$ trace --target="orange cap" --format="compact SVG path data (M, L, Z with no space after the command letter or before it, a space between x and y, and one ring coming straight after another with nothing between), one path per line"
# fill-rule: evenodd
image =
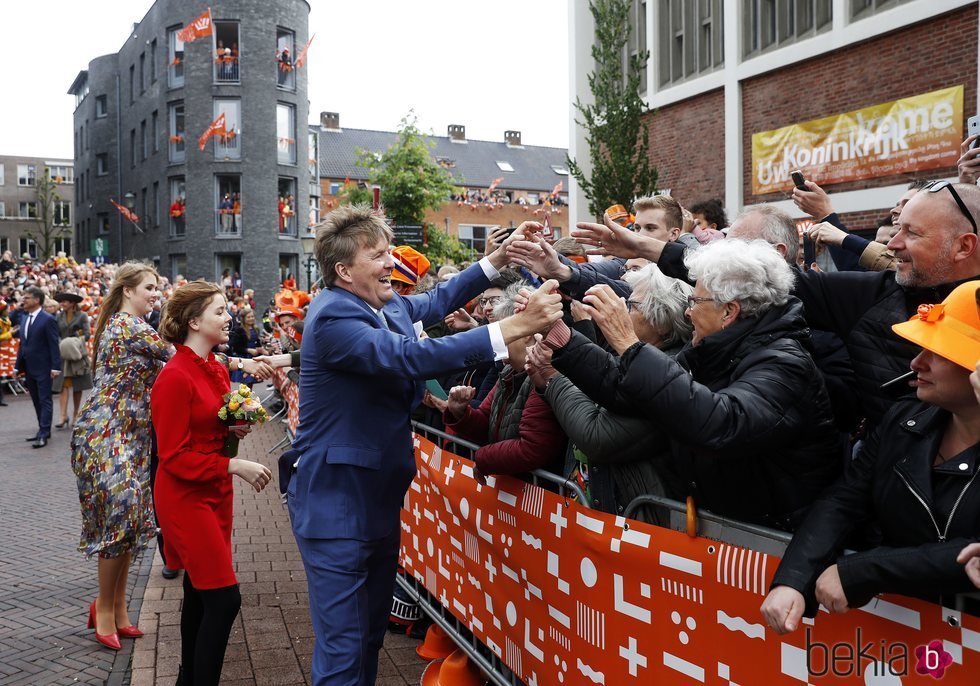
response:
M468 657L462 649L457 649L447 657L430 663L425 670L421 679L421 686L482 686L486 682L479 669Z
M393 280L399 281L413 286L417 284L419 279L429 271L430 261L422 254L410 246L397 246L392 252L392 257L395 263L391 276Z
M959 285L941 304L920 305L917 312L909 321L893 325L893 330L899 335L917 345L972 371L980 357L980 317L977 304L977 291L980 286L980 279Z
M302 310L296 307L290 306L282 306L275 314L275 318L277 322L282 315L291 315L301 320L305 318Z

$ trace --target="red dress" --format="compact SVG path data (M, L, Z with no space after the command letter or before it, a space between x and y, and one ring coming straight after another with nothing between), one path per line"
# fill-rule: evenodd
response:
M154 492L158 523L163 534L168 567L187 570L195 589L203 590L227 587L237 583L232 562L232 544L233 492L232 477L228 472L229 459L221 454L229 429L216 417L230 386L227 370L210 355L207 362L186 346L176 345L177 351L160 373L151 391L151 415L158 443L159 463Z

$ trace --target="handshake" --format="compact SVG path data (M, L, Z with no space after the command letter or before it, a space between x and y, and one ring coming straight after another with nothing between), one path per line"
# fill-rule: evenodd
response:
M509 343L538 333L545 334L561 319L563 313L561 296L558 291L558 282L551 278L533 293L522 290L515 304L515 314L500 321L500 329L505 342Z

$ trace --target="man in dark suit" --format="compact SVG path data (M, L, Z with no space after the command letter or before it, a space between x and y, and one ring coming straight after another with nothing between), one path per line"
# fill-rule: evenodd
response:
M25 440L33 442L33 448L42 448L46 446L51 434L53 404L52 399L52 380L61 373L62 363L59 349L60 337L56 319L41 309L46 295L40 288L33 286L25 290L22 300L22 312L19 332L20 344L16 361L16 370L26 375L25 383L34 404L39 426L37 434Z
M292 524L307 573L312 617L316 638L312 672L314 686L368 686L375 683L378 653L384 638L394 585L400 532L400 509L406 492L416 472L409 412L422 399L425 379L504 357L507 343L536 332L543 318L553 324L561 315L560 296L554 293L557 283L549 282L532 296L524 313L450 337L418 339L418 333L485 290L508 260L502 247L448 282L424 294L403 297L392 290L390 279L394 264L390 251L392 232L376 213L366 208L342 207L330 213L319 228L314 250L327 286L310 305L301 347L300 418L296 439L287 459L298 461L287 489Z

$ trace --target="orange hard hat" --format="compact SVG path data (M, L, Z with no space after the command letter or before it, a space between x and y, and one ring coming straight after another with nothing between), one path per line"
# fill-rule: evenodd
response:
M392 257L395 265L390 278L413 286L429 271L430 261L421 253L408 245L397 246L392 252Z
M431 662L425 670L421 679L421 686L483 686L486 682L479 669L468 657L462 649L458 649L444 659Z
M908 321L892 325L894 332L919 346L972 371L980 358L980 316L978 312L977 292L980 287L980 279L960 284L941 304L920 305L916 314Z

